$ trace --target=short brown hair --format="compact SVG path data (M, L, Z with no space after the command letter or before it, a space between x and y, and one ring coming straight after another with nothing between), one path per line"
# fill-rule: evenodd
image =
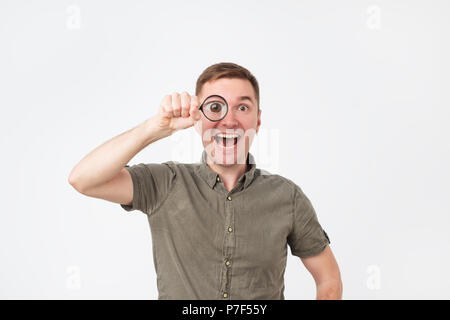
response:
M250 71L243 67L234 63L228 62L222 62L220 63L214 64L206 68L202 73L197 80L195 94L198 96L200 93L204 84L207 82L215 80L222 78L234 78L245 79L249 80L254 89L255 95L257 101L258 109L259 110L260 99L259 96L259 86L257 81L254 75Z

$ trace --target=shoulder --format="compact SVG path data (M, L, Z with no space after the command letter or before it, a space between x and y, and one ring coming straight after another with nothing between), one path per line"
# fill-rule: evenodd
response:
M195 175L200 167L202 163L186 163L175 161L167 161L162 163L162 165L164 165L170 168L175 174L182 175L186 174Z
M257 172L258 180L265 184L269 184L272 188L280 188L288 192L294 193L297 189L301 189L300 188L295 182L288 178L281 175L272 173L266 170L257 168Z

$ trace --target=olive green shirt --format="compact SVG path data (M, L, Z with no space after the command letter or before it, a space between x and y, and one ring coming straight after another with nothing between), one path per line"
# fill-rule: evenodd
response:
M131 175L134 193L131 205L121 205L126 211L139 210L147 215L151 231L154 263L157 276L158 299L284 299L284 278L288 244L293 255L303 258L321 253L331 241L319 223L313 207L298 185L286 178L257 168L253 156L249 153L247 159L247 171L242 175L233 189L228 191L217 173L206 164L206 154L204 150L200 162L187 164L170 161L160 164L138 164L125 167Z

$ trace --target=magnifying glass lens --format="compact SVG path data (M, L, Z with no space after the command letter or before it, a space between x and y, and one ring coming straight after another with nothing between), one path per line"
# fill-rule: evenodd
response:
M215 96L207 98L203 104L203 111L205 115L209 120L214 121L218 121L220 120L226 115L227 111L227 104L225 100L217 96Z

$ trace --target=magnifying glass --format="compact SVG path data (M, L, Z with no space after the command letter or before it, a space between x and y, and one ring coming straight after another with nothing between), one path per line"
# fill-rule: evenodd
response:
M208 120L215 122L222 120L226 115L228 111L228 105L226 101L222 96L218 95L209 95L203 102L199 108Z

